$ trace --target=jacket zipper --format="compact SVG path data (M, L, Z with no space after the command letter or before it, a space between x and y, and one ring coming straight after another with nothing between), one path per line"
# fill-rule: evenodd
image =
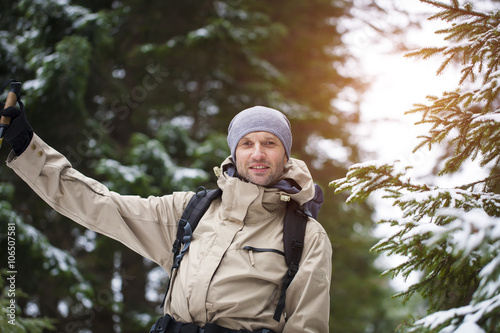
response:
M246 246L242 249L248 251L250 260L252 266L255 266L255 261L254 252L268 252L280 254L280 255L285 256L285 253L281 251L276 249L266 248L257 248L250 246Z

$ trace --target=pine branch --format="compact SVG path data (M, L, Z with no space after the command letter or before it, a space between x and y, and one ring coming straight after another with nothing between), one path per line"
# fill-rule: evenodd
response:
M442 47L440 48L423 48L415 51L409 52L404 55L404 57L411 58L417 58L424 59L424 60L432 57L433 56L438 55L446 49L446 47Z
M438 145L445 145L444 166L437 171L440 176L457 172L467 160L479 160L480 166L494 169L488 178L455 188L449 189L412 183L406 173L409 168L400 165L376 162L361 163L350 168L345 178L332 182L331 186L336 187L335 193L351 191L347 203L365 200L373 191L382 191L384 198L392 201L393 206L400 210L400 216L379 222L390 224L392 233L380 241L372 248L372 252L406 256L407 261L383 273L406 277L414 271L422 271L422 279L397 295L406 301L416 293L420 293L429 303L431 312L463 305L468 307L439 312L440 316L430 315L411 326L413 331L455 331L468 315L480 318L474 324L490 331L500 326L500 298L498 287L500 272L500 195L495 193L500 186L500 110L498 105L500 98L500 10L490 15L473 11L470 4L461 6L458 0L454 0L448 5L432 0L420 0L438 7L443 10L430 18L444 20L451 23L449 28L437 31L451 44L446 47L429 47L407 53L405 57L427 59L437 56L443 56L444 60L438 70L439 75L453 63L459 64L461 71L459 86L455 91L445 92L438 96L427 96L427 103L414 104L406 114L418 114L422 117L416 124L430 124L429 132L421 137L414 151L425 147L431 149ZM465 88L467 82L477 82L481 78L483 85L475 84ZM483 184L483 191L477 191L476 186Z
M426 145L430 150L435 145L444 143L448 146L453 147L454 155L448 161L440 174L455 173L467 159L473 160L480 156L482 166L493 162L498 165L498 154L500 154L500 115L496 116L490 112L487 103L482 110L483 115L478 115L477 111L473 112L469 110L477 109L474 103L489 97L492 102L500 91L500 87L495 84L490 84L472 92L445 92L441 98L431 96L427 98L433 103L429 105L417 104L406 114L421 113L423 118L415 124L432 124L428 135L419 136L423 140L414 148L414 152Z
M405 256L409 260L383 273L406 278L413 272L418 271L424 272L424 278L412 285L405 291L398 293L393 297L401 297L405 303L417 292L429 301L430 312L447 308L450 295L465 304L469 302L470 290L477 290L477 295L486 295L491 288L488 283L496 283L496 280L479 279L477 273L496 258L499 254L491 253L491 244L500 240L500 220L494 216L500 216L500 194L485 192L473 192L460 188L447 189L414 184L404 175L408 168L403 168L396 163L392 164L372 162L353 165L345 178L332 182L331 186L337 187L337 191L352 190L352 200L364 198L372 191L381 190L386 192L385 198L394 199L394 205L400 208L403 214L401 218L383 221L379 223L389 223L396 231L379 242L372 248L373 252Z
M470 183L464 184L459 187L459 189L466 190L473 190L476 185L483 184L486 186L488 184L493 184L493 186L494 186L500 182L500 174L496 174L480 180Z
M445 9L448 13L450 12L455 13L455 12L459 15L466 15L475 16L483 18L488 18L489 16L487 14L475 11L472 10L472 6L468 3L461 8L459 3L458 0L453 0L453 5L451 6L437 1L429 0L420 0L421 2L429 4L439 8Z
M376 161L354 164L350 167L346 177L332 181L329 185L335 188L335 194L345 191L350 191L351 193L346 201L347 203L362 202L366 200L371 193L381 189L387 192L389 197L393 195L392 189L409 188L419 189L421 186L411 184L405 175L405 171L410 167L403 168L394 164L380 163Z
M404 56L409 57L427 59L436 55L441 54L445 56L445 60L436 72L439 76L449 65L452 62L459 61L466 66L463 70L463 74L460 80L460 86L468 79L474 82L477 75L474 70L477 68L478 73L483 72L484 62L487 58L489 63L494 65L497 69L500 62L500 52L497 33L492 27L498 26L500 18L500 14L488 15L484 13L475 12L470 8L460 8L456 2L454 6L447 5L434 1L425 1L446 10L430 18L450 21L459 20L465 16L472 17L472 19L458 24L454 23L450 28L439 30L435 32L441 34L446 34L445 40L457 42L457 45L446 48L423 48L419 50L410 52ZM484 80L486 81L491 73L491 67L489 66Z
M449 290L453 290L458 297L466 297L469 289L469 284L476 285L477 270L495 258L496 254L486 255L483 246L487 247L490 241L495 241L498 237L494 231L498 224L497 220L492 219L488 227L491 228L491 233L478 232L482 230L476 226L477 220L476 214L481 209L465 209L472 217L462 221L457 220L459 216L456 210L438 210L435 215L442 217L440 224L425 222L407 222L398 232L377 244L372 251L403 255L409 258L406 262L385 272L384 274L402 275L407 278L412 271L427 271L425 278L413 285L408 290L395 295L406 300L416 292L421 293L425 298L430 300L431 309L435 311L445 306L444 301ZM462 239L469 239L468 243L456 243ZM500 204L499 197L495 197L496 204ZM477 260L471 261L471 257ZM463 221L467 221L465 225Z

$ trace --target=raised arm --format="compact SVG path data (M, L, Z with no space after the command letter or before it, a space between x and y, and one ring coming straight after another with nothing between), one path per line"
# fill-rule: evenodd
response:
M78 223L92 230L119 241L141 255L156 262L163 267L168 267L171 259L171 246L176 233L177 221L191 195L190 193L180 193L158 197L141 198L137 196L123 196L111 191L107 187L75 170L64 156L49 146L34 134L27 147L18 157L14 151L9 156L7 165L13 169L35 192L56 211Z

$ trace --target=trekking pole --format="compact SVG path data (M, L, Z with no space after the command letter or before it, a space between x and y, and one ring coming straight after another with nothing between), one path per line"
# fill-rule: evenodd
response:
M15 106L17 102L20 95L21 89L21 82L13 81L11 83L11 87L6 100L5 104L4 109L9 107L11 106ZM0 148L1 148L5 131L10 124L12 118L8 117L2 116L0 118Z

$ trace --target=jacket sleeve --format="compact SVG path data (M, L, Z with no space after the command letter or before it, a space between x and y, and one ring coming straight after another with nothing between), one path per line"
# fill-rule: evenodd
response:
M329 332L330 298L330 286L332 267L332 250L331 243L326 233L323 228L317 221L310 219L306 228L305 245L297 274L288 288L285 307L287 320L283 332L288 333L294 332L325 333Z
M123 196L111 191L107 187L93 179L87 177L74 169L66 158L44 142L35 134L27 149L19 156L10 155L7 164L46 202L59 213L92 230L119 241L141 255L157 263L162 267L169 268L171 261L171 246L176 234L177 221L190 197L189 193L177 193L160 197L141 198L137 196Z

